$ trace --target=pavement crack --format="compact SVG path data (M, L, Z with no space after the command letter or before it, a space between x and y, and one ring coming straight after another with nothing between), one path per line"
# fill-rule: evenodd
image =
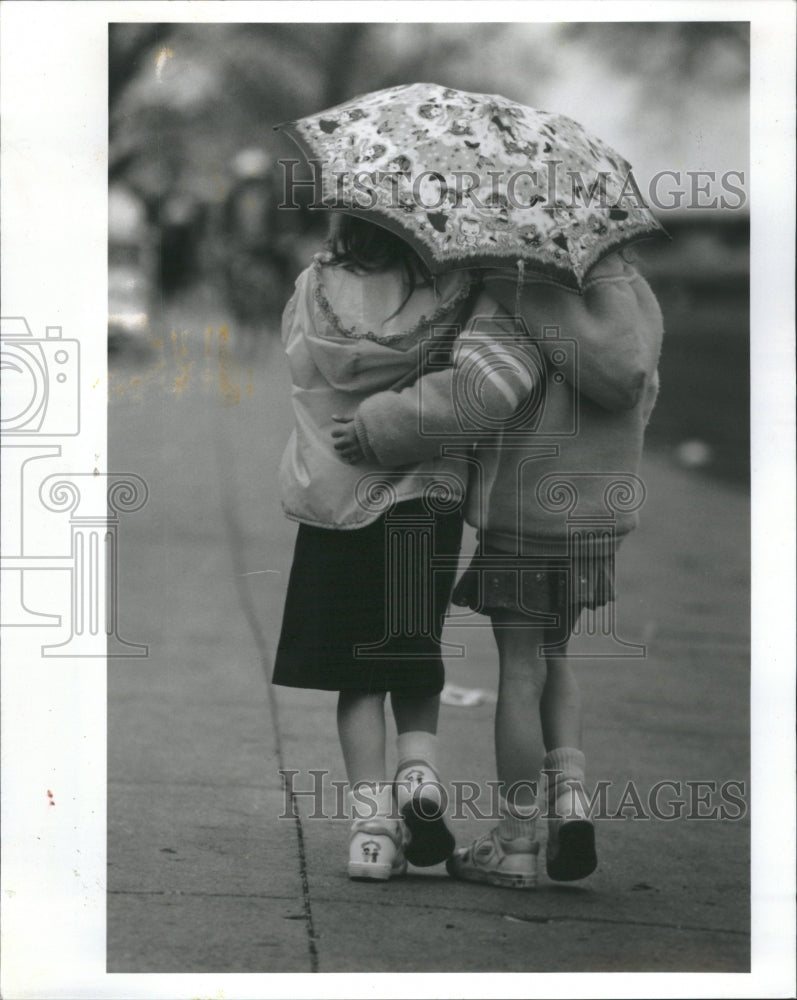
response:
M625 920L610 918L581 916L577 915L535 916L520 916L513 914L503 914L504 919L526 923L566 923L573 922L633 927L643 927L705 933L718 933L748 937L747 931L719 927L676 922L633 920Z
M302 895L302 910L305 922L310 969L314 973L319 971L319 956L311 902L304 832L294 792L287 787L278 706L271 680L271 662L266 641L252 600L251 593L244 581L246 567L242 551L242 540L244 536L234 498L229 487L235 478L225 473L223 456L229 453L229 449L223 446L216 423L216 433L214 437L214 449L221 490L221 505L233 566L233 579L240 607L251 633L258 653L266 684L276 759L286 796L286 805L289 799L295 826L299 873Z
M234 892L230 891L216 892L197 890L161 890L109 889L106 894L114 896L142 896L149 897L158 896L163 897L237 899L253 899L284 900L295 904L296 900L295 895L251 892ZM298 919L292 916L285 919Z

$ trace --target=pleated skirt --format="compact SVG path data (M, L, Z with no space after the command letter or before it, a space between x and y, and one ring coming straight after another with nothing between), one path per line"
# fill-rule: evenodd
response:
M272 682L293 687L371 692L396 691L431 695L443 689L444 675L440 639L453 585L462 532L462 512L430 514L420 499L400 502L370 525L355 530L334 530L301 524L297 534Z

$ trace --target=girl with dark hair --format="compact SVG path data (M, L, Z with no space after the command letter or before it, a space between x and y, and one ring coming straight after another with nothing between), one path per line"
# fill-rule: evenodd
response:
M439 457L387 469L374 461L343 456L333 445L367 396L417 379L422 350L435 325L452 324L454 334L477 305L482 316L499 308L484 296L472 271L451 272L433 281L421 260L401 238L363 219L335 214L327 249L300 275L283 317L282 337L290 365L296 423L279 468L284 512L299 525L274 673L275 684L338 691L338 731L349 782L352 823L348 872L352 878L383 879L405 872L407 861L425 867L445 860L455 843L445 824L435 759L439 698L444 679L440 637L460 544L466 472L459 460ZM384 703L389 692L398 734L398 763L393 782L387 781Z

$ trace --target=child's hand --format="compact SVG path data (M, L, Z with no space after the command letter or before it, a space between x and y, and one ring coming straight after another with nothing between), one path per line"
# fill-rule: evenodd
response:
M333 415L333 420L341 426L332 431L332 436L334 443L334 447L342 461L352 465L361 462L365 457L357 438L353 420Z

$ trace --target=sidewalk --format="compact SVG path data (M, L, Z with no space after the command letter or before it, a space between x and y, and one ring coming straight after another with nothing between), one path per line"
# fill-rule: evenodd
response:
M298 771L295 788L310 788L309 769L329 769L339 781L344 777L334 726L335 694L268 688L266 681L278 631L295 529L280 514L275 485L276 465L290 427L288 388L279 351L241 376L239 403L221 378L174 394L165 381L114 397L109 410L110 466L145 477L151 500L120 530L121 626L126 639L150 644L149 659L110 661L108 691L108 972L743 971L749 968L749 820L598 821L599 869L585 882L560 886L542 877L536 892L517 892L452 882L441 865L383 885L350 882L345 873L347 823L310 817L313 801L298 797L299 821L279 818L286 808L279 767ZM609 800L616 808L630 779L644 796L660 780L685 781L748 781L747 504L743 496L649 456L641 473L648 491L641 529L623 545L618 562L617 635L648 647L645 659L589 658L578 663L585 705L588 782L610 781ZM443 779L493 779L492 704L467 708L443 706L440 729ZM467 657L448 662L448 680L462 687L496 689L497 664L489 629L448 629L446 639L467 645ZM469 817L451 824L460 844L486 827ZM596 652L594 642L576 640L573 653ZM121 367L119 385L136 374Z

